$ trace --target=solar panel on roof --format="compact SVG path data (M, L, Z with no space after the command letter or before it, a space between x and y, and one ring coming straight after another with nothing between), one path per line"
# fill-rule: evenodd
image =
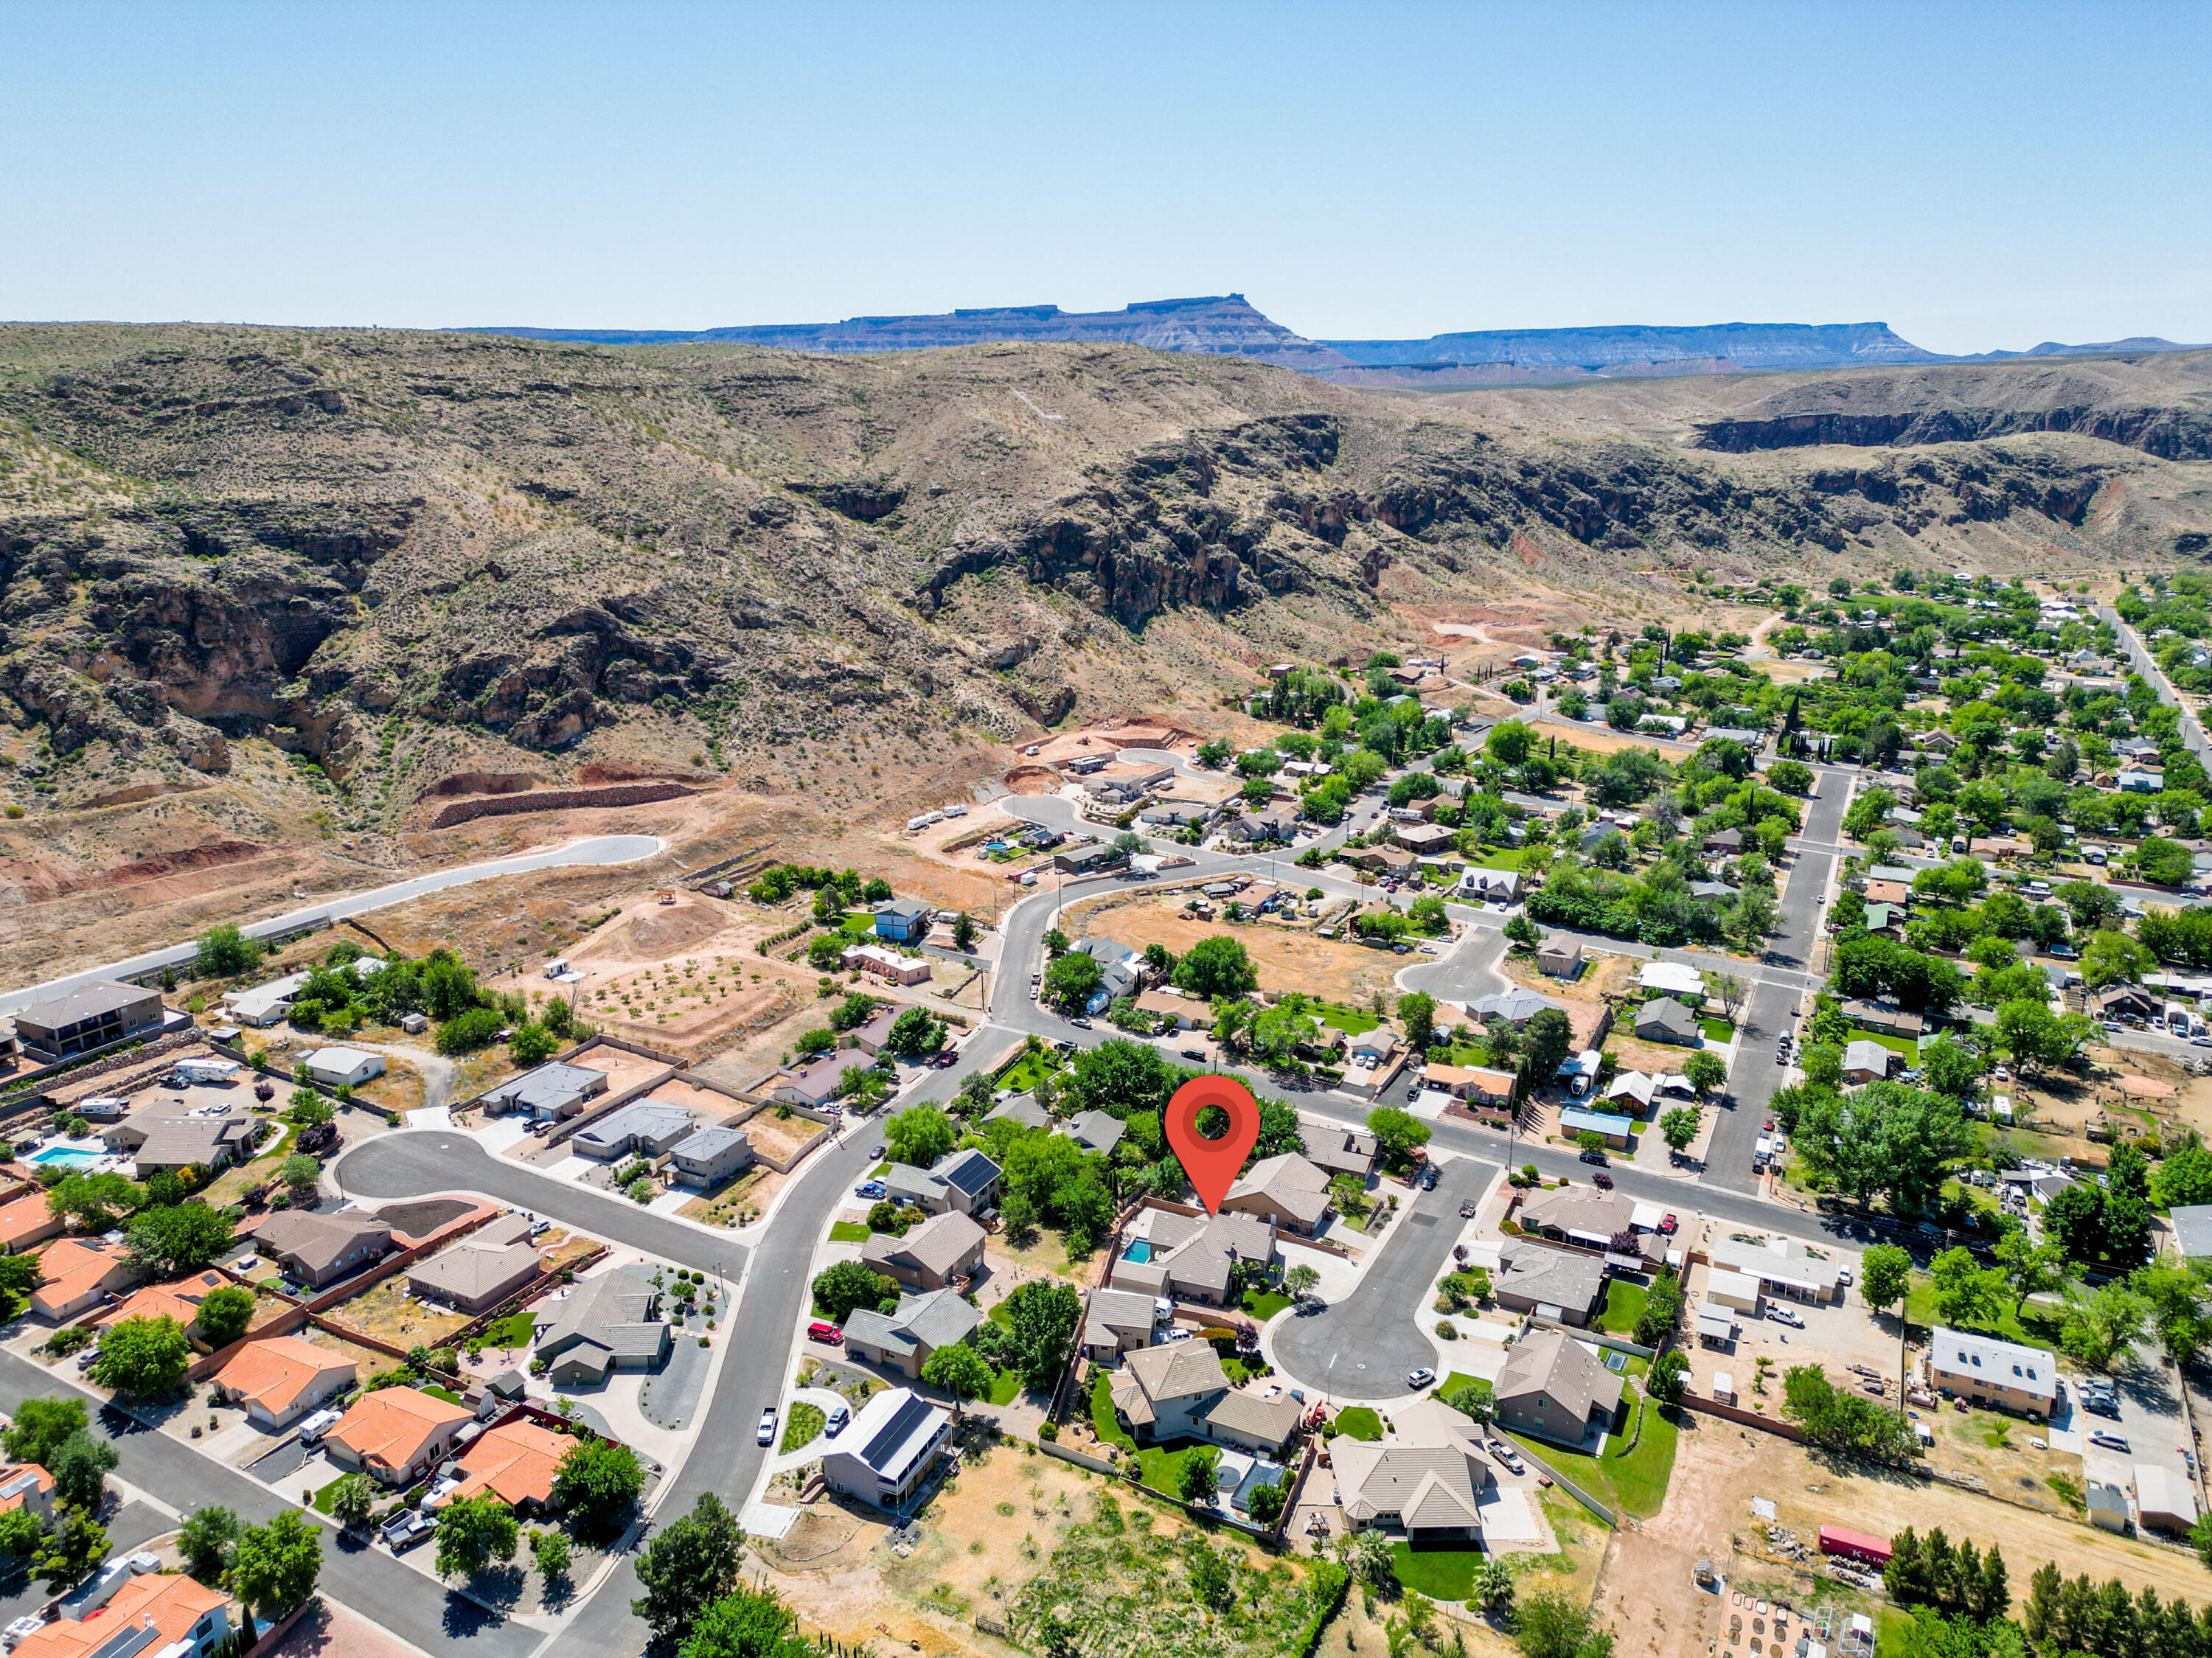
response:
M900 1447L932 1411L931 1404L918 1395L912 1395L902 1403L888 1422L872 1438L862 1453L863 1458L871 1467L880 1467L885 1459Z

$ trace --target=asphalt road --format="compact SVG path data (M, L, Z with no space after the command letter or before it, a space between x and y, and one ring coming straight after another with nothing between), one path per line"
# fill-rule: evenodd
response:
M322 920L336 920L405 902L428 893L503 875L568 865L617 865L640 861L665 850L666 841L650 835L605 835L580 839L558 848L453 867L410 878L363 892L337 896L241 926L243 933L257 938ZM0 1013L9 1013L93 980L130 976L183 963L197 957L197 942L167 947L0 995Z
M750 1497L768 1453L754 1442L760 1411L781 1402L803 1310L811 1303L810 1267L829 1218L869 1163L876 1125L864 1121L809 1160L801 1178L788 1187L765 1240L751 1252L699 1230L488 1155L473 1139L451 1133L401 1133L367 1141L345 1153L336 1168L338 1180L349 1193L382 1199L446 1190L478 1191L680 1265L730 1277L750 1269L721 1339L731 1344L710 1394L702 1402L693 1447L655 1505L656 1518L680 1518L709 1490L736 1510ZM565 1658L603 1658L609 1652L641 1650L646 1631L629 1610L638 1588L631 1561L626 1556L552 1640L546 1652Z
M395 1558L339 1537L337 1529L311 1510L299 1509L263 1485L177 1440L155 1430L75 1387L71 1380L16 1355L0 1351L0 1406L12 1414L27 1397L80 1394L87 1400L94 1436L114 1442L119 1456L118 1476L181 1513L213 1503L230 1508L248 1523L264 1523L283 1511L297 1511L323 1527L322 1592L424 1650L466 1652L473 1658L526 1658L542 1640L541 1632L509 1621L450 1591Z
M1418 1315L1427 1304L1426 1287L1440 1274L1462 1229L1460 1205L1480 1199L1498 1170L1498 1163L1465 1155L1440 1164L1436 1189L1414 1192L1391 1224L1377 1254L1351 1295L1317 1311L1301 1311L1279 1325L1272 1346L1283 1370L1307 1388L1354 1399L1385 1399L1412 1394L1404 1380L1412 1370L1435 1366L1435 1348L1419 1329Z

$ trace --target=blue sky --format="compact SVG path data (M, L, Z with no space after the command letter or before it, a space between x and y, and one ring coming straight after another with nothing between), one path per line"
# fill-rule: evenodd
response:
M1468 6L724 6L0 4L1 317L688 327L1053 301L1072 310L1233 289L1301 333L1338 337L1624 322L1884 321L1931 349L1967 351L2144 333L2212 341L2212 113L2204 100L2212 6L1815 3Z

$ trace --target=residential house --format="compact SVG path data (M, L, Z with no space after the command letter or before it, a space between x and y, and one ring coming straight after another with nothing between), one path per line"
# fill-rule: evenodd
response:
M1583 952L1579 944L1555 936L1540 945L1536 953L1535 961L1539 970L1547 975L1564 980L1571 980L1578 975L1583 966Z
M278 1261L291 1276L316 1289L349 1276L378 1260L391 1247L392 1226L366 1211L345 1210L328 1215L301 1210L275 1212L264 1220L254 1234L256 1244Z
M1519 872L1469 866L1460 872L1458 891L1460 897L1477 902L1511 904L1519 901L1521 879Z
M1079 1114L1066 1123L1060 1132L1085 1149L1109 1157L1127 1132L1126 1123L1101 1110L1089 1110Z
M25 1658L210 1658L225 1649L242 1631L232 1611L236 1603L227 1594L179 1572L154 1572L128 1577L106 1603L82 1619L63 1615L24 1636L13 1649Z
M2048 1416L2057 1395L2057 1364L2051 1352L1983 1334L1937 1326L1932 1333L1926 1361L1929 1384L1941 1392L1988 1406L2010 1410L2041 1418Z
M1025 1092L1012 1096L997 1104L985 1117L984 1121L1012 1121L1024 1127L1039 1131L1049 1129L1053 1124L1050 1114L1036 1102L1033 1093Z
M1712 1268L1708 1273L1705 1291L1706 1304L1744 1314L1755 1320L1764 1317L1763 1289L1757 1277L1724 1268Z
M418 1261L406 1271L409 1289L420 1297L473 1314L495 1308L535 1280L542 1271L538 1253L530 1242L531 1221L524 1215L512 1214L495 1218L431 1257Z
M1272 1400L1233 1392L1217 1351L1209 1341L1192 1340L1145 1348L1127 1354L1108 1383L1115 1413L1127 1423L1140 1442L1156 1442L1184 1437L1203 1438L1253 1451L1279 1452L1297 1425L1302 1406L1283 1392Z
M1863 896L1867 902L1896 908L1902 908L1907 905L1911 896L1910 885L1899 883L1869 879L1865 885Z
M264 1432L281 1431L356 1383L358 1370L354 1361L337 1352L290 1336L249 1340L216 1375L212 1384L228 1401L243 1406L251 1422Z
M1436 823L1399 824L1395 830L1395 837L1401 847L1419 857L1438 856L1453 849L1456 847L1457 830Z
M927 938L934 918L932 907L915 899L895 899L877 903L873 910L873 930L878 937L900 943L918 944Z
M258 1121L246 1114L204 1115L181 1105L163 1102L141 1109L102 1131L101 1139L112 1151L133 1157L137 1177L144 1180L161 1171L181 1171L197 1165L215 1171L250 1157Z
M1333 1125L1301 1125L1300 1134L1308 1160L1331 1174L1351 1174L1364 1181L1373 1174L1379 1148L1376 1137L1364 1131Z
M409 1386L395 1386L371 1391L359 1398L326 1436L325 1445L331 1462L348 1471L362 1473L386 1487L405 1487L422 1478L453 1449L461 1429L473 1419L471 1411Z
M1606 1367L1592 1349L1564 1330L1530 1331L1513 1347L1494 1383L1498 1421L1519 1432L1580 1450L1594 1434L1601 1440L1619 1412L1624 1378Z
M1479 1026L1493 1018L1501 1019L1516 1029L1522 1028L1536 1013L1561 1005L1528 989L1517 987L1468 1001L1463 1005L1466 1014Z
M27 1187L0 1206L0 1253L17 1254L60 1235L64 1229L63 1219L50 1210L43 1188Z
M1729 828L1703 836L1700 844L1701 851L1708 856L1731 858L1740 855L1744 847L1745 838L1741 829Z
M542 1304L536 1356L549 1361L549 1377L556 1387L599 1382L612 1372L654 1369L668 1357L672 1343L669 1326L659 1315L660 1293L647 1279L621 1269L605 1272L574 1285L560 1301ZM550 1311L551 1322L543 1322Z
M1721 740L1739 744L1755 755L1763 746L1768 735L1762 730L1727 726L1709 726L1703 735L1705 741Z
M847 1042L848 1046L872 1056L879 1055L889 1044L891 1029L901 1010L897 1005L879 1008L866 1021L848 1033Z
M312 975L302 970L256 986L228 991L219 999L228 1017L240 1024L264 1029L281 1023L289 1016L292 1001Z
M2152 1020L2162 1017L2162 1009L2157 999L2137 987L2124 986L2092 998L2092 1007L2100 1019L2119 1020L2125 1019Z
M893 1201L909 1202L933 1214L952 1210L971 1216L992 1208L998 1193L1001 1172L999 1165L980 1150L968 1149L951 1151L926 1170L896 1163L880 1177Z
M1123 1230L1123 1254L1114 1262L1109 1276L1110 1287L1218 1307L1228 1301L1235 1266L1246 1261L1272 1265L1276 1254L1275 1227L1261 1217L1229 1212L1212 1217L1186 1215L1146 1205Z
M1085 875L1096 872L1108 864L1115 855L1109 845L1097 842L1065 847L1054 853L1054 865L1062 874Z
M1862 913L1862 923L1867 932L1894 937L1899 934L1907 915L1900 907L1893 904L1876 902L1864 905Z
M1112 1364L1126 1353L1152 1346L1157 1323L1158 1303L1153 1297L1133 1291L1101 1288L1090 1291L1079 1344L1083 1356L1097 1364Z
M916 1492L951 1434L952 1414L907 1388L888 1388L872 1396L823 1455L822 1470L825 1483L834 1490L888 1509L900 1510Z
M1697 1016L1680 1002L1663 994L1644 1003L1638 1011L1634 1029L1637 1037L1647 1041L1694 1047L1699 1043L1700 1028Z
M2181 1471L2162 1464L2137 1461L2133 1465L2138 1521L2142 1528L2185 1537L2198 1521L2199 1508L2193 1483Z
M210 1269L167 1284L146 1286L137 1291L94 1320L95 1327L103 1331L125 1321L167 1317L188 1331L195 1325L202 1301L215 1290L225 1287L231 1280Z
M1559 1114L1561 1134L1576 1138L1585 1133L1594 1133L1601 1136L1607 1148L1626 1150L1636 1126L1636 1120L1613 1113L1596 1111L1565 1105Z
M1679 963L1655 960L1645 964L1639 971L1639 984L1647 993L1674 999L1694 1006L1703 1001L1706 993L1701 972L1696 968Z
M489 1495L521 1514L541 1512L551 1507L553 1489L562 1461L578 1442L519 1415L489 1428L470 1446L459 1461L460 1484L447 1496L448 1503Z
M1884 1079L1887 1077L1893 1055L1892 1050L1870 1039L1858 1039L1846 1044L1843 1060L1844 1080L1850 1084L1863 1084Z
M856 1309L847 1316L842 1327L846 1352L851 1358L919 1380L933 1351L962 1342L986 1321L981 1311L951 1289L935 1287L925 1292L902 1294L895 1312L887 1315L869 1308Z
M385 1056L370 1051L345 1047L330 1047L310 1052L301 1061L313 1082L329 1087L358 1087L386 1071Z
M955 1209L937 1212L902 1236L872 1232L863 1244L862 1262L871 1269L910 1287L923 1290L938 1290L956 1278L972 1277L980 1268L987 1233L968 1213Z
M1328 1175L1297 1154L1286 1153L1256 1162L1232 1187L1218 1205L1221 1211L1253 1214L1273 1223L1278 1230L1310 1236L1318 1231L1329 1212Z
M668 1155L679 1181L703 1190L715 1187L748 1167L756 1158L746 1132L726 1125L714 1125L698 1129L676 1145Z
M1510 1073L1484 1067L1459 1066L1431 1062L1425 1066L1423 1075L1427 1088L1443 1090L1482 1112L1502 1113L1510 1110L1516 1078Z
M130 1284L137 1276L124 1242L118 1240L62 1237L46 1246L37 1257L43 1282L30 1292L29 1304L35 1315L50 1322L62 1323L97 1305L102 1297Z
M1327 1443L1339 1502L1349 1526L1355 1530L1381 1527L1416 1544L1477 1540L1480 1535L1480 1504L1494 1481L1484 1444L1485 1434L1472 1420L1439 1399L1420 1398L1394 1409L1387 1437L1371 1442L1339 1435Z
M36 1463L14 1463L0 1466L0 1513L24 1509L43 1521L53 1519L53 1500L58 1484L52 1473Z
M776 1101L821 1109L838 1097L848 1072L872 1069L873 1061L853 1049L833 1049L794 1069L779 1073L769 1083L769 1097Z
M489 1114L522 1114L537 1121L563 1121L580 1114L588 1101L607 1091L608 1079L606 1073L564 1062L552 1060L484 1092L481 1099Z
M905 955L878 944L863 944L846 948L841 957L841 965L845 971L861 973L890 984L906 986L924 982L932 977L933 969L927 957Z
M1499 1248L1500 1269L1492 1274L1493 1293L1501 1305L1514 1312L1534 1312L1542 1309L1563 1323L1581 1327L1589 1322L1604 1294L1608 1271L1601 1257L1534 1242L1514 1242Z
M667 1102L647 1099L627 1103L580 1128L569 1139L571 1148L580 1155L610 1163L633 1154L655 1162L695 1131L695 1119L688 1110Z
M1243 840L1258 845L1289 843L1295 837L1299 819L1298 807L1290 802L1273 802L1262 808L1241 810L1233 816L1232 829Z
M1764 1242L1745 1242L1729 1236L1709 1246L1709 1259L1713 1266L1755 1278L1766 1293L1814 1304L1826 1304L1843 1299L1841 1264L1831 1255L1814 1252L1801 1242L1777 1236Z
M1158 1018L1172 1020L1176 1029L1211 1029L1214 1019L1209 1002L1164 987L1144 992L1133 999L1136 1010Z
M1866 1029L1918 1039L1924 1029L1925 1022L1920 1014L1905 1011L1890 1001L1852 999L1842 1002L1840 1010L1845 1020Z
M1513 1218L1524 1233L1601 1249L1607 1248L1616 1236L1631 1230L1636 1203L1625 1194L1590 1187L1568 1185L1534 1193L1514 1210Z
M14 1015L16 1039L26 1055L46 1064L123 1042L161 1028L167 1017L159 991L108 980L90 980L52 997L33 1002Z

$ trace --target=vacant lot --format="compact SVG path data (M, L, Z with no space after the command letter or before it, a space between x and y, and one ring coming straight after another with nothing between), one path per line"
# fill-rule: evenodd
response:
M441 1310L427 1306L407 1291L405 1276L397 1273L372 1288L337 1305L328 1315L334 1322L405 1349L418 1345L434 1347L471 1320L469 1314Z
M1241 941L1254 961L1262 989L1298 992L1364 1008L1378 992L1395 1000L1394 975L1407 960L1391 952L1318 937L1267 922L1225 923L1202 921L1182 911L1189 894L1172 891L1109 897L1070 908L1060 926L1071 938L1107 935L1136 948L1157 942L1180 957L1200 938L1225 933ZM1284 884L1295 885L1296 871L1290 870Z

